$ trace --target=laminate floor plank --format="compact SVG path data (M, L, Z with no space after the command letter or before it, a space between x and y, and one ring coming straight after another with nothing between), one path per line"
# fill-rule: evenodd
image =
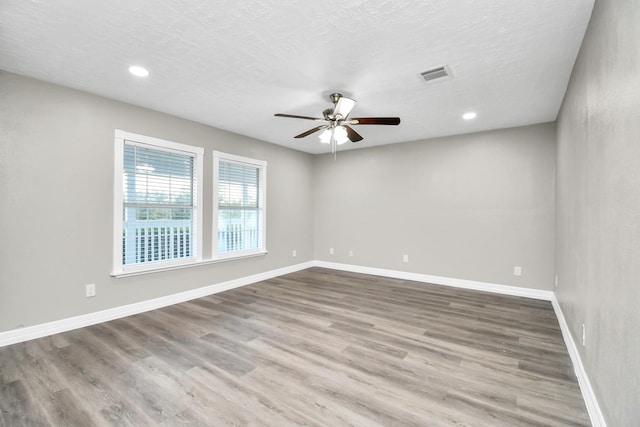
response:
M552 306L549 302L319 268L312 268L229 291L89 327L0 348L0 426L340 426L590 426L588 415Z
M200 381L216 393L220 393L224 400L224 404L228 409L232 409L231 414L239 418L232 424L247 425L267 425L271 426L292 425L304 425L321 426L323 422L305 418L304 414L294 410L287 410L275 402L276 393L263 393L253 388L236 376L228 373L211 364L205 363L201 366L195 367L187 372L197 381Z
M109 343L98 340L92 333L97 327L93 326L77 331L73 331L72 345L56 353L57 362L54 366L63 374L69 389L78 394L78 405L90 405L99 414L101 421L96 421L91 425L105 425L101 418L120 420L131 420L131 423L124 421L116 425L141 424L152 422L164 419L147 415L161 412L158 402L162 402L163 396L155 394L156 390L146 377L137 377L131 374L132 363L118 352L113 350Z

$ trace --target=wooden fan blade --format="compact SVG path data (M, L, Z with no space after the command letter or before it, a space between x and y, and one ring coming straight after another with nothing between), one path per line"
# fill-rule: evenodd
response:
M295 115L287 114L277 113L273 115L279 117L297 118L300 119L304 119L318 121L323 121L326 119L312 117L308 116Z
M320 130L324 128L326 128L326 126L318 126L298 135L293 138L303 138Z
M349 120L350 124L355 125L397 125L401 122L399 117L368 117L366 118L353 118Z
M343 125L347 132L347 135L349 139L353 142L361 141L364 138L349 126L345 125Z

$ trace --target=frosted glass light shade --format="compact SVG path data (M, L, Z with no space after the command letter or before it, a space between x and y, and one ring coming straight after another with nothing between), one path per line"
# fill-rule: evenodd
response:
M332 131L331 129L325 129L319 136L321 143L330 144L331 141Z
M345 143L349 141L346 129L342 126L337 126L334 130L334 137L338 146Z

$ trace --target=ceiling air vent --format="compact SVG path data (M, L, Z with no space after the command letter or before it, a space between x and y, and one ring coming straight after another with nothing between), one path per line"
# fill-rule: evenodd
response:
M431 82L435 80L439 80L444 79L449 77L449 73L446 66L441 66L426 71L421 73L422 78L427 82Z

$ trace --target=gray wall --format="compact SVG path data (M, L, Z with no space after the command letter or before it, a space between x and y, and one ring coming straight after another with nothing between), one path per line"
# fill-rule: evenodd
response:
M146 300L296 264L313 259L312 231L313 211L313 163L312 156L163 114L0 71L0 332ZM205 147L204 253L210 256L212 196L211 178L213 149L268 161L267 228L267 248L270 252L265 256L120 279L110 277L112 265L114 132L116 128L135 133ZM97 284L97 297L84 298L84 284ZM292 249L297 249L297 258L292 258Z
M156 112L0 71L0 259L0 332L142 301L316 259L550 290L553 274L553 168L555 128L549 124L338 153L337 162L329 155L312 156ZM111 278L113 215L113 132L117 129L205 147L205 178L211 176L212 149L268 160L267 256L119 279ZM212 205L210 184L205 180L204 219L210 217ZM204 221L204 257L210 256L211 223ZM84 284L97 284L97 297L84 298ZM513 265L523 266L523 277L513 277ZM334 247L337 254L329 257L327 248ZM410 263L402 263L402 254L408 254ZM296 249L297 259L290 255Z
M556 265L559 284L556 293L576 342L580 344L582 323L586 328L586 347L578 344L582 360L610 426L636 426L640 421L640 262L640 2L632 0L597 0L558 120Z
M336 161L329 155L315 156L315 258L321 260L545 290L551 290L553 285L554 198L555 128L552 124L538 125L355 150L338 152ZM522 277L513 276L514 265L523 267ZM402 254L409 254L409 263L403 263ZM332 246L336 254L328 255Z

